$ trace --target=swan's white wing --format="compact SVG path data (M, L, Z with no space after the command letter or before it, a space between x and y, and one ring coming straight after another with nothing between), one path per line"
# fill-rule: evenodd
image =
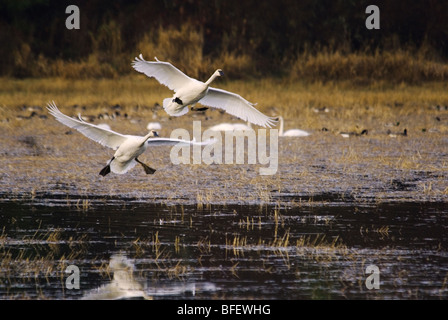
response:
M147 140L148 145L153 146L167 146L180 144L183 145L183 144L188 145L199 145L203 146L204 145L208 145L216 142L218 140L214 139L210 139L205 141L199 142L195 140L191 140L191 141L179 139L165 138L151 138Z
M207 94L198 102L202 104L208 106L225 110L226 112L235 116L245 121L248 121L259 126L271 128L276 122L275 118L266 116L255 108L253 104L237 94L220 89L209 87Z
M52 115L60 122L65 125L69 127L77 130L87 137L99 143L104 146L114 149L117 149L127 138L126 136L111 130L105 129L100 127L93 124L88 123L79 118L79 120L70 117L64 114L59 110L54 102L48 104L47 108Z
M168 62L163 62L156 59L156 61L145 61L141 53L132 63L133 68L137 71L143 73L149 77L153 77L157 80L162 84L167 86L168 88L177 92L181 88L187 85L192 81L198 81L191 78L186 75L181 71Z

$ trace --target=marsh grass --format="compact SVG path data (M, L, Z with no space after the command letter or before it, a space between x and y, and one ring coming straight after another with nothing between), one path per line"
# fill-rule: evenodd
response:
M33 79L0 79L0 142L4 147L0 153L3 192L16 199L39 201L47 194L57 194L67 199L65 203L81 211L88 211L95 207L93 199L104 202L119 195L125 199L147 199L168 204L194 202L199 209L209 208L211 203L246 202L253 201L261 205L285 201L297 207L325 201L321 194L337 194L339 199L361 201L366 193L375 201L388 198L387 187L394 186L390 181L399 180L416 186L412 191L427 199L444 197L447 193L447 164L442 155L446 153L446 144L443 140L448 131L448 92L446 83L438 82L419 85L395 84L379 81L371 85L354 87L350 82L322 82L308 83L297 80L271 78L248 80L221 81L215 86L239 93L251 101L258 102L257 108L268 115L282 115L286 118L285 129L298 128L310 131L312 135L303 139L279 138L279 172L273 176L259 176L257 166L243 165L171 165L168 148L151 149L141 157L159 171L153 177L143 176L138 167L125 176L111 175L104 179L98 179L98 172L112 154L111 150L101 147L76 132L61 125L48 114L45 108L46 102L54 100L63 112L71 116L81 113L89 121L95 123L105 122L118 132L141 135L147 132L146 123L158 120L162 125L161 136L169 136L171 131L177 128L192 130L192 121L201 120L202 130L221 122L240 122L237 118L210 109L203 113L190 112L181 118L170 118L160 106L161 100L173 93L153 79L137 75L115 79L70 80L61 78ZM344 138L338 134L342 131L360 131L368 129L368 136ZM387 131L399 132L405 128L409 131L407 137L389 138ZM284 200L283 195L298 195ZM163 174L163 184L157 179ZM327 107L328 112L318 110Z
M429 60L422 51L418 52L404 51L406 50L382 51L377 50L374 53L358 52L345 53L339 50L334 51L327 49L317 52L312 52L306 51L299 55L291 68L290 75L292 79L305 79L309 81L320 81L349 80L353 83L362 84L369 84L379 81L384 80L397 83L405 82L410 83L420 83L426 81L445 81L448 77L448 65L440 61Z
M40 299L49 299L43 292L45 286L55 286L63 291L65 287L66 267L71 264L85 254L88 239L84 233L77 237L69 237L68 239L63 230L58 228L54 229L41 230L40 225L33 234L23 236L18 238L14 236L10 236L3 230L0 240L0 283L6 284L6 286L11 292L3 293L4 298L25 299L29 297L34 297Z
M348 82L307 83L300 81L292 81L271 78L267 79L245 81L241 80L230 81L224 80L214 85L240 94L250 101L258 103L257 108L268 115L282 115L286 120L285 129L300 125L302 129L319 130L325 127L331 130L359 131L366 127L375 131L374 124L383 129L385 125L399 123L401 128L406 128L413 131L430 130L432 126L446 133L447 125L443 108L448 105L448 86L443 83L426 83L422 85L390 84L379 82L367 87L354 87ZM59 78L17 80L5 78L0 78L0 116L3 121L10 120L12 125L20 125L21 120L15 119L18 115L28 117L32 115L33 106L44 107L47 102L54 100L63 111L72 114L81 113L86 116L96 116L100 113L113 113L111 106L120 105L119 114L148 119L157 118L163 120L169 118L160 107L154 107L161 104L162 99L173 94L155 80L137 75L118 79L80 80L70 80ZM208 118L222 118L218 111L212 110L205 112ZM320 108L328 108L329 112L315 112ZM201 120L201 114L195 114ZM38 113L46 114L45 110ZM437 110L438 105L443 110Z
M183 22L176 27L168 24L139 33L138 37L130 46L128 40L123 38L124 28L117 20L111 19L102 24L95 33L90 34L90 46L84 56L75 61L56 58L50 59L41 53L33 52L32 46L22 39L21 44L11 48L12 64L6 67L6 73L22 77L59 77L67 79L116 78L135 73L129 63L141 52L148 61L156 56L163 61L169 61L192 77L208 77L215 69L220 68L233 78L251 79L255 76L270 74L282 74L294 81L298 79L314 82L342 81L347 80L354 84L371 84L384 80L393 83L422 83L428 81L445 81L448 77L448 68L447 63L430 52L435 52L426 41L419 49L409 44L406 48L397 46L392 49L355 51L349 49L343 44L317 48L311 48L307 43L302 51L290 52L278 63L266 65L262 55L254 55L256 43L247 43L240 48L232 46L232 40L229 34L224 34L220 43L213 44L220 49L211 51L204 39L210 27L198 25L189 21Z

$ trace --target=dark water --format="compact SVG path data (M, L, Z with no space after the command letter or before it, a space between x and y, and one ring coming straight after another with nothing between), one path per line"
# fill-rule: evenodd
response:
M370 205L339 204L328 206L281 208L266 206L170 206L140 203L106 206L80 202L69 206L59 203L36 204L0 203L0 298L5 299L46 299L117 298L131 290L133 296L160 299L391 299L448 299L448 208L446 203L409 203ZM68 266L76 266L79 270L79 288L68 289L67 284L73 280L71 272L66 272ZM365 269L370 265L376 266L379 273L377 278ZM107 295L111 282L115 287L116 295ZM367 289L367 284L378 283L379 288Z

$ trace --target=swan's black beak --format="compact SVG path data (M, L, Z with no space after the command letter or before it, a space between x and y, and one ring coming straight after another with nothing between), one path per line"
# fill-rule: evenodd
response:
M153 130L152 132L154 137L159 137L158 133L157 132Z
M220 76L224 76L224 72L221 70L219 70L219 74Z

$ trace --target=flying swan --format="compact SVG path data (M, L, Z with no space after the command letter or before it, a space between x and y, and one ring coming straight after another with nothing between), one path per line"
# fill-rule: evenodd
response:
M114 156L110 159L105 167L100 171L100 175L104 176L111 172L119 174L124 174L132 168L138 163L142 166L147 174L154 174L155 170L139 160L138 156L145 152L148 145L155 146L175 145L180 143L185 144L207 145L213 143L213 140L208 140L203 142L189 141L177 139L163 138L152 138L158 136L156 132L152 130L145 136L124 135L108 129L101 128L100 126L88 123L82 120L79 114L79 120L70 117L64 114L59 110L54 102L50 102L47 107L50 113L61 123L69 127L77 130L85 136L102 145L116 150Z
M255 108L253 104L237 94L209 86L217 77L225 75L221 69L217 69L209 79L205 83L189 77L181 71L168 62L159 61L156 57L154 61L145 61L141 53L132 63L134 69L139 72L143 73L149 77L153 77L161 83L175 92L174 97L163 99L163 107L168 114L172 116L180 116L188 113L188 106L196 104L198 102L206 106L221 109L228 113L241 119L263 127L267 127L271 128L276 122L275 118L266 116Z

